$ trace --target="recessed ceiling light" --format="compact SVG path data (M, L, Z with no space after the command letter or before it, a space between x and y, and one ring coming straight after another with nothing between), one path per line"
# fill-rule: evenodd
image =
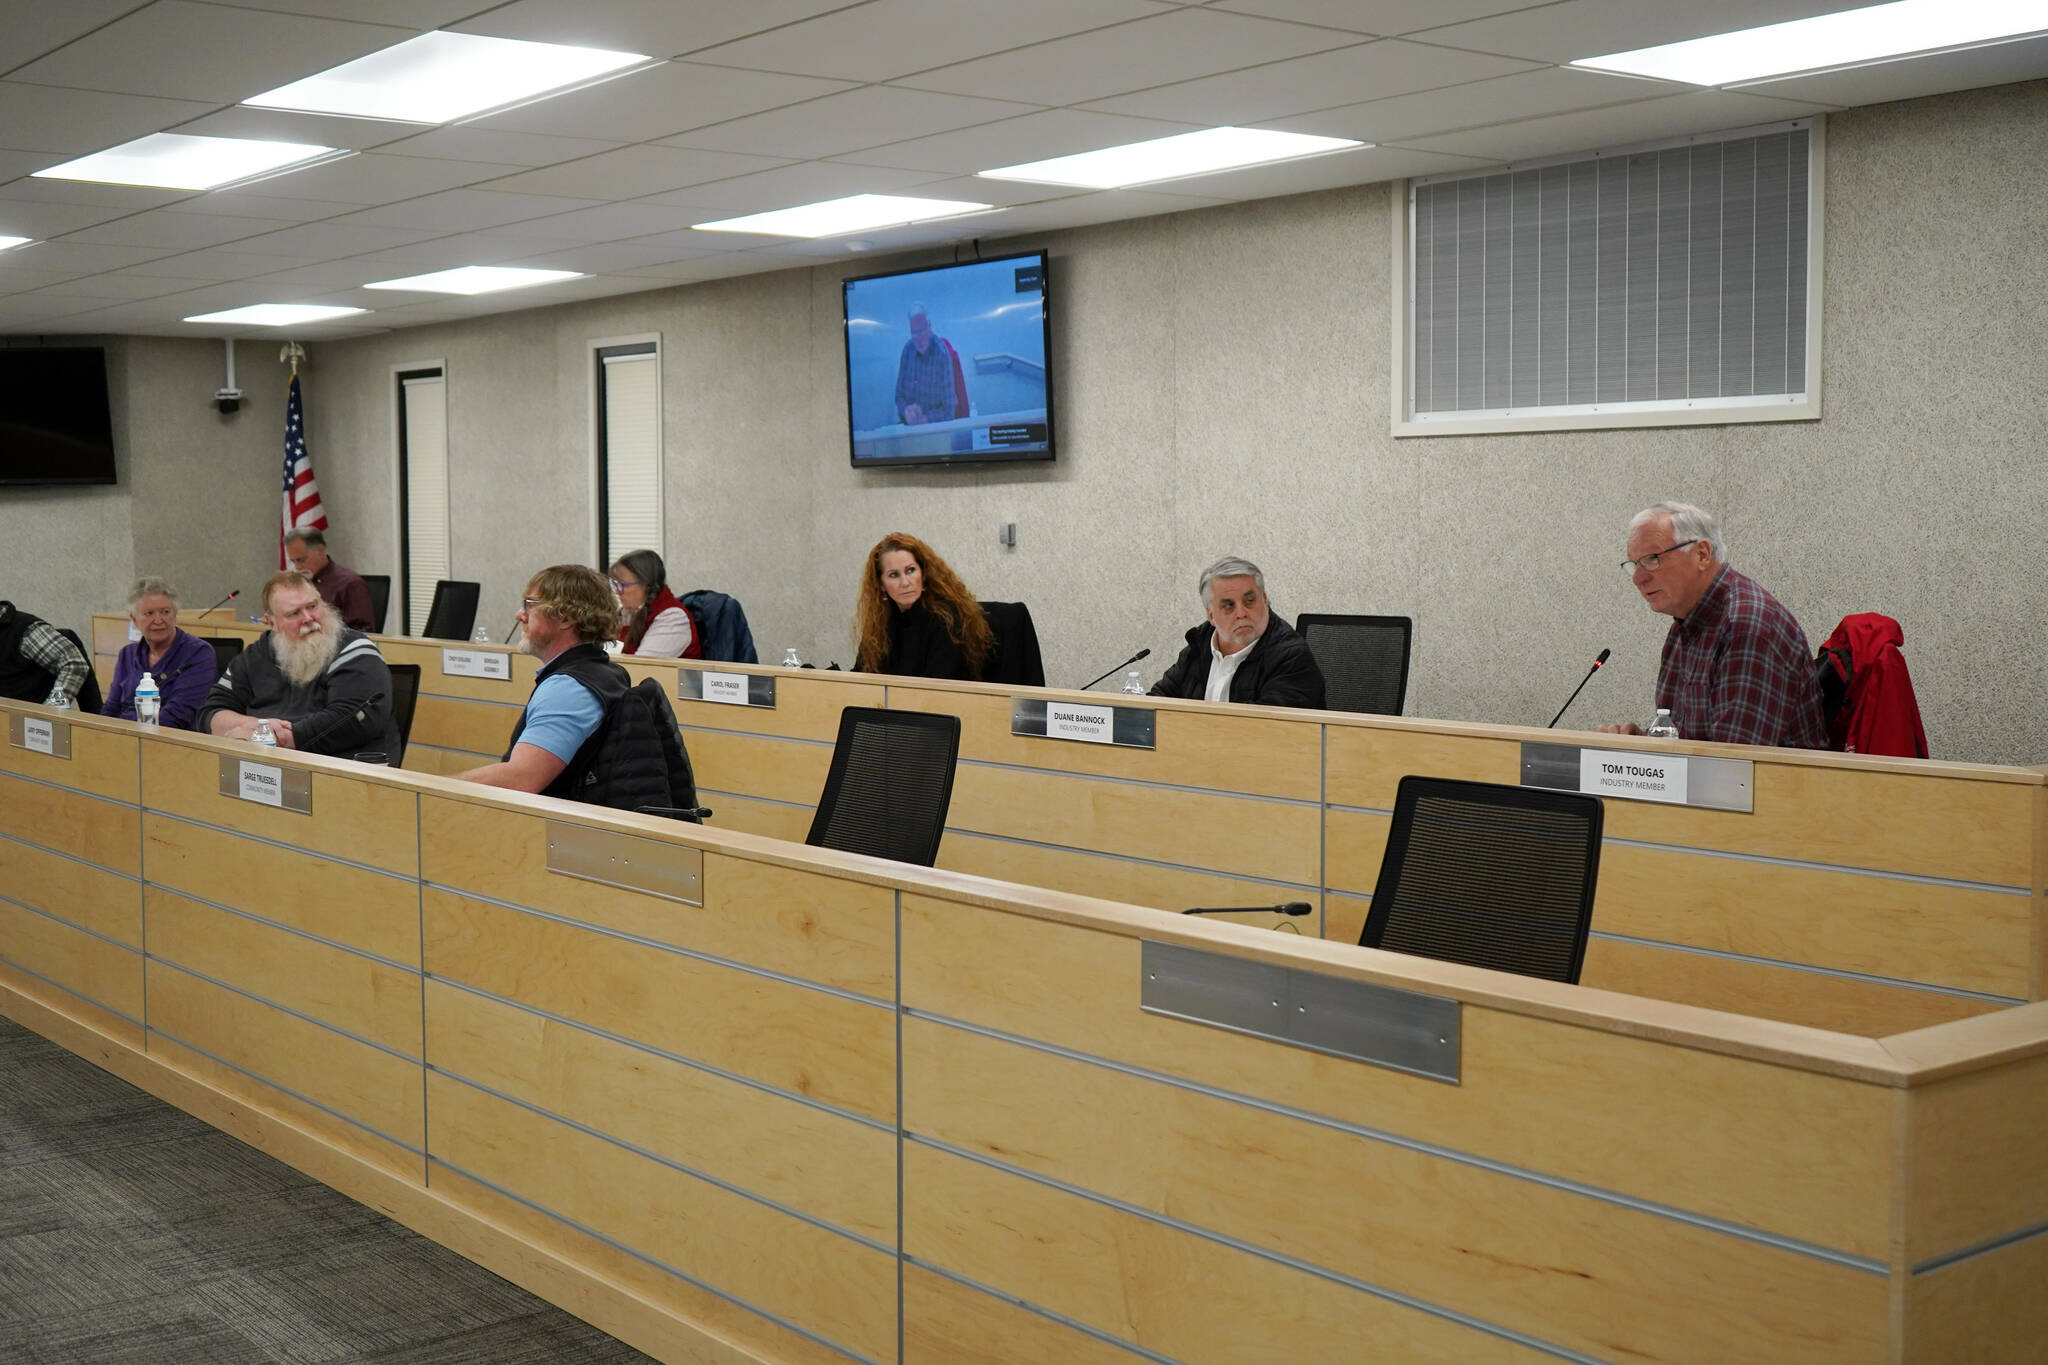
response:
M808 238L817 238L873 228L896 226L984 211L993 207L984 203L870 194L862 194L802 206L693 225L695 230L741 232Z
M365 284L365 288L465 295L473 295L532 286L581 277L581 272L541 269L492 266L468 266L415 276Z
M286 326L321 321L368 311L361 308L294 304L259 304L184 318L188 323L231 323L264 326Z
M1266 130L1222 127L979 172L982 177L1096 188L1111 188L1148 183L1292 159L1337 150L1370 145L1354 140Z
M434 31L243 101L252 106L438 124L530 99L654 61L647 55L467 34Z
M2038 0L1899 0L1895 2L1576 61L1573 66L1707 86L1719 86L1798 72L1871 64L1938 50L1985 43L2048 30L2048 12Z
M0 252L28 243L33 239L16 236L0 236Z
M318 145L169 133L156 133L103 151L32 173L34 177L113 184L203 191L285 168L347 154L338 149Z

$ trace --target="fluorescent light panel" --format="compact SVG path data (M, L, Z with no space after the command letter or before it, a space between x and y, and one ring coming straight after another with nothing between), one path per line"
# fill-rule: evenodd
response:
M979 172L982 177L1103 189L1136 185L1298 158L1367 144L1353 140L1267 130L1222 127Z
M2038 0L1901 0L1891 3L1576 61L1573 66L1707 86L1721 86L1799 72L1872 64L1922 53L1989 42L2048 30L2048 9Z
M940 219L989 210L992 204L872 194L863 194L747 216L692 225L695 230L741 232L817 239L857 231Z
M26 237L12 236L0 236L0 251L4 251L15 247L29 243L32 239Z
M362 308L293 304L261 304L188 317L183 320L192 323L224 323L266 326L286 326L327 320L338 317L367 312Z
M340 150L319 145L158 132L97 153L32 173L34 177L175 189L204 190L334 155Z
M581 272L525 268L490 266L468 266L415 276L366 284L364 288L464 295L473 295L528 287L581 277Z
M427 123L441 123L533 98L653 60L643 54L435 31L245 100L250 106Z

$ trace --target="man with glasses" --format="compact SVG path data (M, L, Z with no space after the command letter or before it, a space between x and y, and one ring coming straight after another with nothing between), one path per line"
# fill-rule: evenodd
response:
M1762 587L1728 565L1716 519L1693 505L1665 501L1643 510L1631 521L1623 566L1651 610L1675 618L1666 638L1656 690L1656 706L1670 710L1682 739L1806 748L1828 747L1812 650L1796 618ZM1643 734L1639 725L1631 723L1599 727L1606 733Z
M368 635L342 624L311 582L294 570L274 574L263 584L262 599L270 631L236 657L215 682L192 726L197 731L235 739L249 739L265 720L279 748L396 764L402 749L393 710L393 687L389 667Z
M909 319L910 337L901 349L894 401L899 420L906 425L919 425L967 416L964 381L956 352L949 342L934 333L926 304L912 303Z

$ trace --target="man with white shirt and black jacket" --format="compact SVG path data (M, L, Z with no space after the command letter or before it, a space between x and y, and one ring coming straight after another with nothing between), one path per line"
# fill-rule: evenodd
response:
M1271 613L1261 570L1245 559L1229 556L1202 572L1199 588L1207 620L1186 633L1187 645L1165 675L1151 688L1149 695L1311 709L1325 708L1326 684L1306 641L1282 618Z

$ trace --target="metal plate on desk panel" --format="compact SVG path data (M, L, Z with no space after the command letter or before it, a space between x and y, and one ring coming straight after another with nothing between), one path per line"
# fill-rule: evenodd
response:
M1047 700L1042 698L1012 697L1012 735L1029 737L1048 737L1147 749L1155 748L1155 711L1148 707L1074 705L1070 709L1110 712L1110 723L1106 735L1084 734L1085 727L1070 727L1075 733L1059 734L1049 724ZM1052 703L1057 707L1067 703Z
M10 742L13 746L67 760L72 757L72 728L68 722L10 712L9 721Z
M702 905L702 855L701 850L594 828L550 821L547 825L547 868L552 872L674 900L691 905Z
M1751 760L1695 755L1687 755L1684 805L1753 814L1754 794L1753 765ZM1581 790L1581 753L1587 746L1526 742L1521 745L1521 785L1576 792ZM1631 751L1655 758L1654 751ZM1601 795L1623 795L1610 792Z
M1242 959L1203 950L1144 941L1141 962L1141 1006L1143 1011L1208 1025L1455 1084L1460 1079L1460 1003L1456 1000Z
M242 799L258 800L259 804L273 804L278 808L308 814L312 814L311 775L308 771L269 762L267 756L276 751L267 749L259 756L222 755L219 766L219 790L221 795ZM276 801L254 797L245 788L244 768L276 774Z
M776 707L776 678L772 675L738 674L688 668L677 671L677 699L737 704L768 709ZM707 694L706 677L708 673L715 681L711 696ZM735 680L742 680L743 698L738 687L731 686Z

